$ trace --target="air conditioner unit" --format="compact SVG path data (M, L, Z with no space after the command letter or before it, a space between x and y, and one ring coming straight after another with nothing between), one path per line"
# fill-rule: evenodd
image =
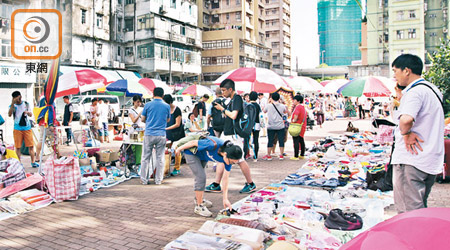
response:
M86 59L86 65L91 66L95 65L94 64L94 63L93 59Z
M115 68L119 68L120 64L119 61L114 61L113 64L114 69Z
M125 63L120 63L119 67L124 69L125 67Z
M96 67L100 67L102 64L101 60L100 59L96 59L95 61L95 65Z

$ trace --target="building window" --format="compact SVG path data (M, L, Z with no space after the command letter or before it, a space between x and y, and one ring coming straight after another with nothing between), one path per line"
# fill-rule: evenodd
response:
M230 4L230 0L226 0L226 5L229 6Z
M128 18L130 19L125 19L125 32L133 31L134 29L134 19L132 18Z
M97 54L96 52L97 57L101 57L102 53L102 44L97 44Z
M211 8L213 9L217 9L220 8L219 0L213 0L211 4Z
M2 39L1 41L0 39L1 51L1 57L7 57L7 58L11 57L11 49L10 40Z
M236 5L240 5L241 1L240 0L236 0Z
M81 23L84 24L86 23L86 10L82 9L81 10Z
M218 14L214 14L211 18L211 22L214 23L219 23L220 22L220 18Z
M272 48L279 48L280 44L279 42L272 42Z
M154 56L154 44L152 43L148 43L150 44L146 44L138 46L138 57L141 58L153 58Z
M122 18L118 18L117 24L117 28L119 32L122 32Z
M383 25L383 17L379 17L378 21L378 25L381 26Z
M204 24L208 25L209 23L209 15L205 14L203 16L203 24Z
M241 21L241 12L236 12L236 21Z
M436 37L437 34L435 32L431 32L433 33L430 33L430 37Z
M412 19L416 19L416 17L415 10L410 10L409 13L409 18Z
M96 24L98 28L103 28L103 16L104 15L100 14L95 15L97 16L96 20Z
M266 33L266 38L270 38L270 33L268 33L270 32Z
M175 8L176 10L176 0L171 0L170 8L171 6L171 8Z
M233 57L231 56L221 56L217 57L202 57L202 66L226 65L230 65L233 64Z
M404 18L404 11L398 11L397 14L397 20L403 20Z
M230 16L228 12L226 15L227 22L228 21L230 20Z
M126 4L132 4L136 1L134 0L126 0L125 3Z
M142 15L137 17L138 22L137 23L137 30L146 29L150 29L150 14L145 14L147 15Z
M403 39L404 39L404 31L403 30L399 30L395 33L397 34L397 38L398 40Z
M408 37L409 39L413 39L416 38L416 29L409 29L408 32Z
M117 48L117 56L121 56L121 48L119 45Z
M203 48L204 50L223 49L228 49L233 47L233 44L231 39L226 39L228 40L221 40L207 41L203 42Z
M128 56L133 56L134 55L133 51L133 47L126 47L125 50L125 55Z

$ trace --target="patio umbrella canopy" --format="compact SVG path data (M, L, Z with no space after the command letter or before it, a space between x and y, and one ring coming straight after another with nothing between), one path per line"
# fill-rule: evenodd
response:
M107 86L106 87L106 91L115 93L118 92L123 93L127 96L132 96L136 95L145 96L152 96L152 92L146 88L141 84L137 82L122 79L112 83Z
M235 83L235 87L236 91L246 93L253 91L260 93L271 93L275 91L281 87L289 87L285 80L275 72L268 69L262 68L237 68L239 69L232 70L226 73L220 77L215 81L213 83L218 85L226 79L232 79Z
M285 78L289 86L296 92L308 93L317 92L321 91L323 88L323 86L315 80L309 77L297 76L292 76Z
M326 94L337 94L338 89L344 85L349 82L349 80L343 79L337 79L329 81L321 91L321 93Z
M56 97L61 97L67 95L82 93L87 91L94 90L98 89L118 79L110 75L102 73L92 69L84 69L82 70L77 70L67 73L66 73L59 77L59 82Z
M387 87L391 85L394 86L395 83L391 80L387 78L383 77L375 77L372 76L368 77L364 77L356 79L351 81L339 88L337 92L345 96L356 97L360 97L363 95L367 97L387 97L391 96L393 92Z
M445 249L449 249L450 227L450 208L425 208L400 214L390 219L380 223L355 237L340 248L342 250L367 250L390 249L402 250L403 249L431 249L436 250Z
M204 94L212 95L213 93L210 89L204 86L198 85L192 85L187 87L186 87L179 91L177 94L182 95L201 96L206 95Z

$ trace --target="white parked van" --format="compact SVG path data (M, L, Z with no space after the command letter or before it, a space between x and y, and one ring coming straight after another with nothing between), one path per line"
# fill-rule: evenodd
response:
M192 96L184 95L173 95L174 102L174 106L175 105L180 108L182 112L186 112L187 113L192 111L193 109L193 101L191 97Z
M80 95L78 96L73 96L71 100L70 100L73 106L74 111L74 115L73 120L77 121L84 118L86 114L86 112L89 112L91 104L92 104L92 99L104 99L102 100L108 99L110 103L110 105L116 115L119 114L120 108L119 99L117 96L109 95Z

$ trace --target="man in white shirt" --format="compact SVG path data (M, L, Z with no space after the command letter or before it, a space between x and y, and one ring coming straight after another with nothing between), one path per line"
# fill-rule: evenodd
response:
M443 169L444 157L444 127L443 96L436 86L424 80L421 76L423 65L422 61L419 57L409 54L403 54L396 58L392 64L393 71L399 88L404 88L396 119L398 118L399 124L394 133L395 139L395 148L392 154L394 194L394 201L398 212L400 213L416 209L427 207L427 199L435 180L437 174L441 173Z
M101 144L105 141L109 143L108 123L108 115L109 109L108 105L103 102L105 101L101 98L99 99L98 112L99 112L98 123L99 128L98 130Z

